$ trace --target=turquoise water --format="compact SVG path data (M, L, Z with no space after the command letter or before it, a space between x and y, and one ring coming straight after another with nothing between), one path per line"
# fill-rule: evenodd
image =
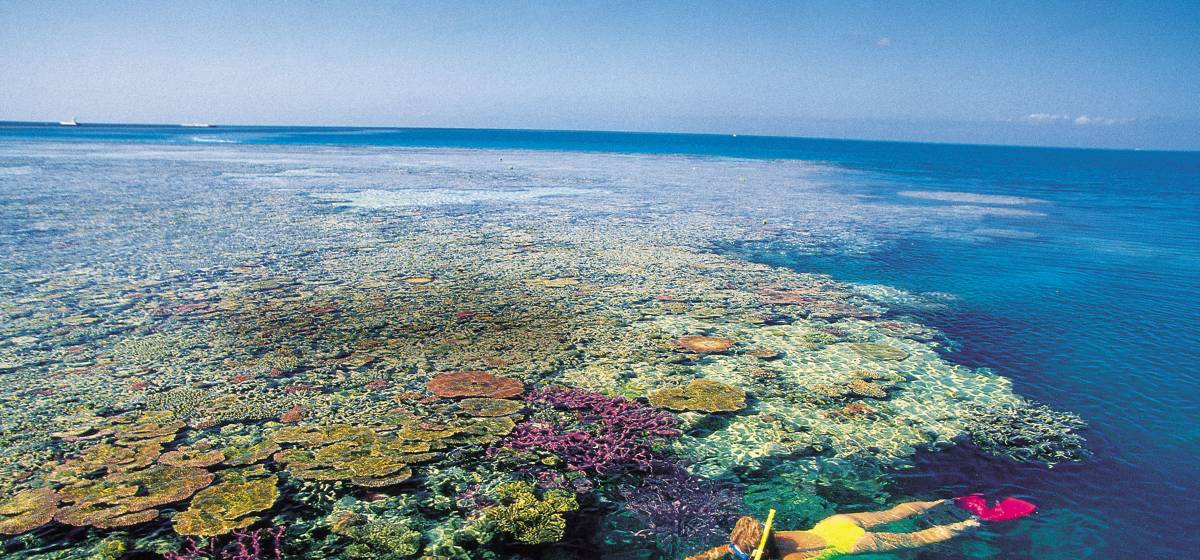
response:
M810 178L823 189L855 201L849 208L795 207L787 199L740 201L738 211L761 215L767 222L795 224L787 231L766 230L754 240L720 245L722 253L801 271L829 273L839 280L893 286L911 291L949 293L957 297L944 307L911 309L911 314L943 330L954 342L945 357L962 365L990 368L1014 381L1016 392L1081 415L1092 425L1087 436L1095 458L1080 464L1061 464L1051 469L987 457L966 447L918 455L915 468L903 472L901 482L912 494L953 494L973 490L1029 496L1043 507L1036 520L990 542L1011 557L1060 558L1179 558L1193 556L1200 532L1194 497L1199 493L1195 449L1200 437L1200 390L1196 370L1200 335L1200 154L943 145L723 136L531 131L245 127L196 128L83 125L77 128L0 124L0 143L11 156L23 145L100 142L197 146L273 145L369 148L416 147L670 154L815 162ZM921 557L953 557L964 552L932 552ZM812 227L812 236L795 235L803 227Z

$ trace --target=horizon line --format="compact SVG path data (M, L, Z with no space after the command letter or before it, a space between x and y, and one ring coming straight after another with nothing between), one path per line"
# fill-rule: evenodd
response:
M192 127L194 132L224 127L257 128L338 129L411 130L439 130L568 133L575 132L609 134L694 136L829 141L950 146L1066 150L1086 150L1132 152L1200 153L1200 148L1190 149L1118 147L1099 147L1056 145L987 143L923 140L906 140L856 137L806 136L778 134L748 134L725 132L623 130L594 128L572 129L445 126L358 125L306 124L260 124L214 123L196 121L185 123L108 122L92 121L77 121L76 126L63 126L60 121L0 120L0 126L13 125L42 125L69 130L81 127L113 126L179 128L188 128L186 124L204 124L206 127Z

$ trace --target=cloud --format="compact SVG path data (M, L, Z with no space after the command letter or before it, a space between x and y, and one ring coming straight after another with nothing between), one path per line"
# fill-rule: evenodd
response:
M891 46L892 40L888 37L884 36L879 38L875 43L877 47L882 48L887 48Z
M1133 123L1135 119L1131 118L1118 118L1091 116L1082 114L1078 115L1049 113L1032 113L1016 119L1022 122L1037 124L1070 124L1076 126L1107 126Z

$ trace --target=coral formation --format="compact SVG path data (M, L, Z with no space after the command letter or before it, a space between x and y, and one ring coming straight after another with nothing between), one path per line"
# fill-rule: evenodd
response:
M742 495L739 485L727 482L707 481L689 474L681 468L675 466L665 473L648 476L641 485L622 491L625 502L622 508L636 520L636 536L653 541L663 557L676 558L688 550L702 549L724 538L742 510Z
M726 352L733 347L734 343L731 339L696 335L680 337L675 342L678 349L683 352L699 354L713 354Z
M0 534L14 535L24 533L44 525L53 519L59 502L59 495L52 488L36 488L23 490L6 499L0 501Z
M470 397L484 397L500 399L514 397L524 392L524 386L519 380L498 376L482 371L457 371L438 374L429 380L426 387L429 391L443 398Z
M720 412L732 412L742 410L746 405L746 392L739 388L715 381L704 379L697 379L682 387L666 388L651 392L648 397L652 405L678 411L697 411L713 413Z
M900 361L905 359L910 355L907 351L890 345L884 344L864 342L858 343L849 343L848 346L855 352L867 359L879 361Z
M246 528L260 519L249 514L266 510L273 506L279 495L277 484L278 479L273 475L268 477L245 480L237 480L222 482L199 491L193 498L187 510L177 513L171 520L177 533L184 535L209 537L230 533L236 530Z
M967 421L967 432L972 442L986 452L1020 461L1052 465L1062 462L1075 462L1085 460L1090 454L1086 448L1086 439L1077 432L1087 427L1087 423L1079 416L1073 413L1055 410L1047 406L1030 402L1023 402L1014 404L1000 404L969 407L965 413Z
M579 415L580 429L571 429L561 424L540 420L530 420L517 424L511 435L503 440L503 446L515 450L541 454L549 454L550 458L563 461L569 470L610 477L629 471L648 472L663 461L651 446L656 440L679 436L678 422L672 415L620 397L610 397L582 390L553 387L533 392L526 398L532 402L545 403L555 408L572 411Z
M512 536L516 541L527 544L535 544L555 542L563 538L566 525L565 513L577 510L579 506L574 493L561 490L547 490L539 497L530 483L517 481L504 484L497 488L496 493L498 504L484 509L482 513L484 519L496 525L500 531Z
M416 555L420 551L421 534L412 528L411 522L407 519L382 519L367 522L361 525L346 528L344 533L355 541L346 548L346 555L351 558L384 559L408 558Z
M155 507L185 500L212 482L215 475L199 468L156 465L139 471L111 473L101 479L83 480L59 490L62 503L54 519L67 525L109 528L133 525L154 519L159 513Z

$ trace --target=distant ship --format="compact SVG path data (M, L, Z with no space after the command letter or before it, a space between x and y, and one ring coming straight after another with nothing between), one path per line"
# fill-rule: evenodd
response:
M78 126L79 124L76 119L77 118L72 117L70 120L66 121L60 121L58 124L61 126Z
M206 123L192 122L194 123L181 123L180 126L190 128L211 128L213 125Z

